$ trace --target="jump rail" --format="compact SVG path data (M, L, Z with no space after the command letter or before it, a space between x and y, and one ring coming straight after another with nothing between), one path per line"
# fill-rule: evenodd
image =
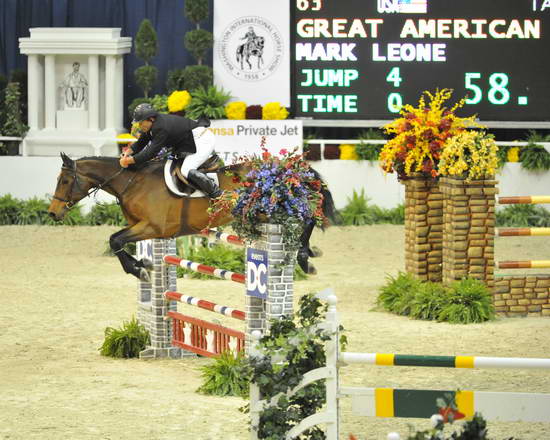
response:
M234 309L230 307L221 305L202 299L177 292L167 291L164 295L166 299L188 304L207 310L240 320L245 321L245 312L243 311Z
M173 256L167 255L163 259L166 264L178 266L197 272L240 283L245 285L245 275L237 273L227 270L221 269L184 259Z

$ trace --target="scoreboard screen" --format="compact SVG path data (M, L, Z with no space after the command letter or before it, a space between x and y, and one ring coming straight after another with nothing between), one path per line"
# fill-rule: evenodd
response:
M481 121L550 121L550 0L292 0L292 99L296 116L305 119L341 119L384 120L393 119L403 104L416 104L422 92L445 88L454 89L453 102L465 97L464 113L476 114Z

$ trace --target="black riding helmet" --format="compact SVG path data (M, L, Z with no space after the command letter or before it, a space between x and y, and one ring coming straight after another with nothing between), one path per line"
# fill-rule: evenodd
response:
M132 123L138 123L145 120L158 115L158 113L150 104L146 103L142 103L137 106L136 107L133 114L133 119Z

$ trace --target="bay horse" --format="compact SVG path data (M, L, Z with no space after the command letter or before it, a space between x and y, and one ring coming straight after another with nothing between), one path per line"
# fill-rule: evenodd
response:
M111 248L119 260L125 272L145 281L150 279L148 271L151 267L151 262L142 260L138 261L124 250L124 246L129 243L152 238L170 238L178 236L196 234L208 226L209 218L207 210L210 204L210 199L206 197L179 197L172 194L166 186L164 179L164 161L158 160L148 162L139 168L132 166L126 169L120 167L118 157L85 157L74 161L62 152L62 165L54 195L48 210L49 215L59 222L71 207L85 197L101 189L117 198L128 226L110 236L109 244ZM251 170L242 164L236 164L217 169L219 185L222 190L234 190L239 186L226 171L243 177ZM314 228L313 224L305 226L301 238L301 244L297 257L299 266L307 273L315 273L315 269L308 261L308 256L315 256L309 245L309 240ZM323 211L326 217L334 222L335 210L332 196L326 185L322 185L323 201ZM231 222L232 218L229 214L219 217L211 226L219 226Z

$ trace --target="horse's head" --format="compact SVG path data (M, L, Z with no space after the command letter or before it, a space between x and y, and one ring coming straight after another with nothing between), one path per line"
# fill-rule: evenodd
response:
M260 36L258 36L257 38L256 36L255 43L258 50L263 50L265 41L264 37Z
M92 186L91 182L79 175L77 168L77 163L65 154L61 153L63 164L58 178L54 196L48 209L48 214L54 219L59 221L62 220L65 214L70 208L87 195L89 190Z

